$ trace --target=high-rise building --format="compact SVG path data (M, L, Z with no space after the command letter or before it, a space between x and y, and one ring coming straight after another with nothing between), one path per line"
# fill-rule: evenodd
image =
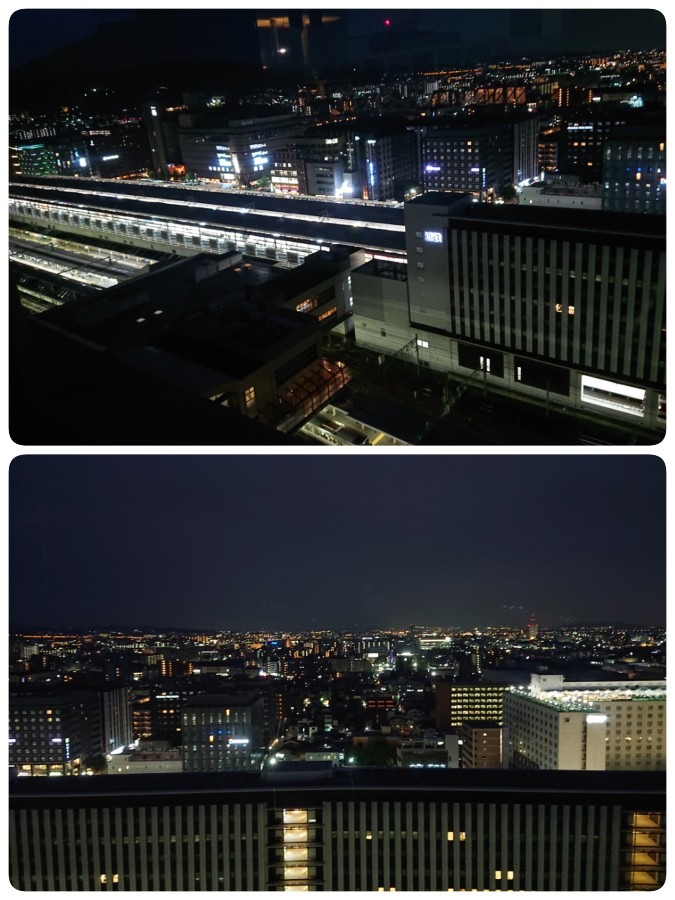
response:
M325 762L306 769L298 763L280 764L280 773L159 774L72 779L16 779L10 784L9 837L9 878L14 889L46 891L116 890L339 891L640 890L661 888L665 880L666 823L665 772L510 772L470 769L344 769Z
M359 144L356 150L357 164L356 168L360 175L364 199L380 201L393 200L401 201L409 190L418 184L415 135L411 133L388 133L378 130L365 130L358 134L353 135L354 142Z
M178 137L178 117L180 110L176 108L167 109L157 102L152 103L148 102L143 106L143 112L150 148L153 170L157 173L167 176L171 168L178 165L182 165L182 153Z
M223 771L234 769L259 769L264 755L264 718L263 699L257 691L244 695L205 694L187 698L182 708L182 737L184 772Z
M533 641L537 639L539 631L538 625L535 618L533 613L527 625L527 636L529 640Z
M539 132L541 121L535 114L529 114L525 116L518 116L512 124L513 132L513 161L512 184L518 184L524 181L538 177L540 173L538 153L539 139Z
M109 754L129 745L132 740L131 710L129 692L128 688L120 684L107 685L97 690L101 713L102 749L104 753Z

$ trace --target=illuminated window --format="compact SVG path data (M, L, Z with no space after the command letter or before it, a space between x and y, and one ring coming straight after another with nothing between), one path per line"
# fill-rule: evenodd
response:
M582 390L581 397L583 401L641 417L644 417L644 406L646 394L646 390L583 375L582 380Z
M255 388L252 386L245 390L244 395L246 409L250 409L254 407L255 403Z
M306 880L309 874L309 870L307 866L290 865L284 867L284 880Z
M303 824L308 822L308 811L305 809L283 809L283 824Z
M337 307L333 307L318 316L318 321L322 321L336 314L337 312Z
M308 860L308 848L305 846L290 846L284 848L283 858L286 863L300 862Z
M316 298L308 298L300 302L296 307L295 306L296 311L303 313L308 312L314 309L318 306L318 302Z

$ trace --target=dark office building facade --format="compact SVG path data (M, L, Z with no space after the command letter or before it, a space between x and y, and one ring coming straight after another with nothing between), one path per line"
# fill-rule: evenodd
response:
M376 130L363 130L358 133L352 133L350 137L355 148L356 170L359 173L363 199L379 201L402 200L407 191L418 184L416 148L416 138L412 132L387 132Z
M356 342L386 352L390 347L380 335L401 346L416 337L422 366L469 377L476 373L496 389L611 417L656 430L665 429L665 223L662 216L614 215L589 210L581 219L576 210L472 204L470 198L433 192L406 204L406 238L408 254L407 306L388 303L380 311L373 301L374 279L362 279L359 268L352 274Z
M513 131L505 122L476 127L466 126L458 128L429 131L421 140L421 156L422 182L425 191L444 191L467 192L477 199L485 200L499 194L503 187L513 182L514 166Z
M52 776L77 775L83 772L90 761L104 752L101 723L101 710L98 696L92 691L79 690L60 694L40 694L31 693L15 694L9 697L9 769L18 776Z
M665 126L661 133L648 129L629 128L617 132L604 148L604 171L602 201L603 210L614 212L627 212L666 215L666 186L667 178Z
M9 837L10 881L19 890L211 890L326 891L643 890L660 888L665 882L665 773L504 772L499 770L331 770L303 776L296 763L270 780L258 774L114 776L85 779L18 779L10 787Z
M199 695L187 698L182 708L182 738L184 771L189 772L223 771L237 769L259 769L264 755L264 702L258 691L245 694L222 695L218 694Z

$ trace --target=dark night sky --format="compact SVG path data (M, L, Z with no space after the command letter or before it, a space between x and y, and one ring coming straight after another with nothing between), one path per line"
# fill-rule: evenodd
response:
M166 626L241 630L407 626L411 623L460 627L525 623L532 612L542 625L562 625L569 621L665 624L665 465L656 456L315 456L19 456L10 467L10 627L119 625Z
M612 4L609 9L547 9L543 19L537 25L537 10L531 10L532 15L518 20L517 27L509 20L509 12L521 8L489 3L490 8L450 9L428 4L428 8L399 9L397 4L375 10L334 7L346 14L349 35L373 34L384 30L384 19L388 17L395 28L415 16L420 30L454 32L458 34L462 45L482 46L487 51L498 47L501 53L520 40L531 38L530 52L537 52L540 47L577 50L596 49L604 42L606 49L660 47L665 46L665 20L662 13L654 9L620 8L622 4ZM15 67L94 33L100 25L130 21L134 15L134 9L93 9L85 8L63 10L18 9L10 20L10 65ZM189 17L189 22L183 19L185 28L191 28L202 19L204 27L188 33L199 36L192 41L207 58L250 53L251 47L241 35L234 40L228 23L234 14L217 5L205 3L195 10L171 7L172 11L184 11ZM157 41L163 40L163 28L176 28L164 10L155 8L152 12L157 18ZM220 26L213 18L214 9L218 11ZM528 48L518 42L518 50L526 52ZM308 9L297 3L295 9Z

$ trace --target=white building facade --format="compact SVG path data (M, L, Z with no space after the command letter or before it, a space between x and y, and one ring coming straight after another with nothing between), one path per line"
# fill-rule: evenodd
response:
M622 683L569 683L563 687L561 676L557 685L553 676L547 684L538 682L535 675L529 691L515 690L507 692L504 697L504 722L509 727L511 740L509 764L515 768L594 770L666 770L666 696L664 682Z

